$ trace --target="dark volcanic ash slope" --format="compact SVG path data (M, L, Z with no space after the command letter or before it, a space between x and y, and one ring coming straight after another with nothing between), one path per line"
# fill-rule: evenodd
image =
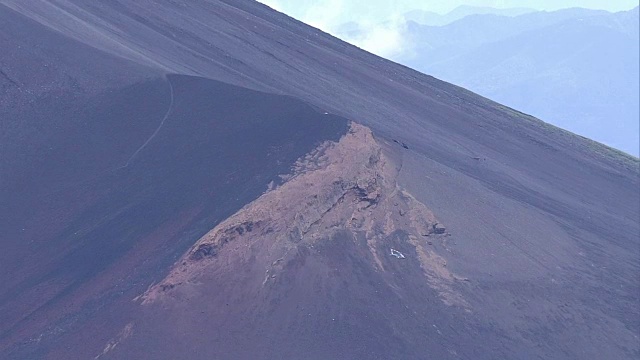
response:
M165 77L133 64L104 65L99 59L108 55L91 50L97 73L125 70L127 65L140 71L142 75L114 85L108 81L77 88L53 82L54 91L45 91L21 104L19 95L9 94L8 100L18 104L3 109L2 125L8 140L2 143L9 155L2 159L1 215L2 238L0 308L0 344L4 358L37 358L48 353L61 336L75 338L90 322L110 336L108 323L129 315L127 305L169 266L197 238L263 192L270 182L280 183L279 175L287 173L296 160L324 141L338 139L348 130L347 121L319 111L293 98L261 93L198 77L171 75ZM51 72L51 78L73 80L87 70L70 68L64 57ZM19 80L26 85L18 91L37 88L40 77ZM53 47L42 51L48 59L57 55ZM76 43L74 49L81 51L84 46ZM44 35L55 38L55 34L44 31ZM20 49L8 55L20 55Z
M526 358L568 359L635 358L639 355L639 161L452 86L376 57L251 1L1 1L0 56L1 115L0 208L0 353L3 358L180 358L313 359L406 358L471 359ZM391 255L391 248L402 252L404 260Z

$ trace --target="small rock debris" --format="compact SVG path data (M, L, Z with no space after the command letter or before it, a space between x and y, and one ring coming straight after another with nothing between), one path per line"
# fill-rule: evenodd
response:
M441 226L438 226L438 222L434 224L433 223L427 234L425 234L421 235L425 237L429 237L432 235L440 235L451 236L451 234L447 233L446 232L446 228Z
M431 233L436 234L445 234L446 230L446 228L438 226L438 223L436 223L432 225Z
M395 139L393 139L394 142L400 145L405 149L409 149L408 145L406 143L399 141Z
M392 248L390 249L391 253L390 254L395 257L399 259L405 259L405 256L399 251Z

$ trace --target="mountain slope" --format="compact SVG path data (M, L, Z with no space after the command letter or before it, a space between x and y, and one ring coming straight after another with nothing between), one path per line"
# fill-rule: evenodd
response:
M3 128L11 128L10 156L2 159L2 168L21 170L2 173L3 231L0 351L5 358L311 358L551 358L634 358L640 352L635 335L640 328L634 277L638 270L638 160L541 122L462 89L376 57L251 1L68 1L23 2L3 0L0 12L8 20L1 30L10 54L20 54L34 39L11 42L26 29L48 38L51 45L40 56L57 66L49 74L59 84L52 89L38 87L43 78L33 77L6 97L17 104L3 114ZM21 61L2 60L5 74L27 73ZM78 53L93 59L88 70L73 65ZM92 87L67 85L87 74L93 75ZM41 89L45 102L27 93L28 86Z

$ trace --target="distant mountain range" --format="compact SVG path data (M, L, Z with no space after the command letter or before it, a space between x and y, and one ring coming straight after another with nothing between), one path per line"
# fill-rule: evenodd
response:
M558 126L637 156L639 147L638 135L639 131L639 44L638 8L620 13L574 8L551 12L532 12L516 16L505 16L527 11L527 9L502 10L466 7L437 18L428 13L413 12L406 15L408 20L402 30L405 49L395 60L420 71L466 88L494 100ZM357 37L357 28L352 25L348 29L351 37ZM460 19L443 26L424 25L445 23L454 18Z
M631 11L616 13L579 9L571 9L554 12L539 12L513 17L491 15L473 15L443 27L431 27L412 22L407 29L411 42L417 45L412 54L407 55L403 62L413 68L464 87L502 103L564 128L637 156L639 147L639 88L638 7Z
M479 7L463 5L456 8L450 12L445 14L440 14L435 12L420 10L416 10L406 13L404 17L408 20L419 24L431 26L443 26L471 15L484 14L490 14L506 16L516 16L537 11L529 8L518 8L498 9L490 7Z

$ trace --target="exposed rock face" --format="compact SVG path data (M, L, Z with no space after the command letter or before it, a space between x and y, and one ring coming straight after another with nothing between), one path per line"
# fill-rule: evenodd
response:
M437 223L432 211L397 186L396 179L398 168L377 142L368 128L353 123L350 132L338 142L326 142L305 157L298 161L291 175L283 176L285 183L269 191L217 226L199 240L176 264L168 276L160 283L152 287L142 296L143 304L149 304L163 299L187 284L196 285L202 276L215 273L227 263L239 260L259 263L264 269L263 287L267 287L278 278L283 267L303 244L311 250L318 243L343 231L351 233L353 239L365 239L361 245L367 248L371 266L382 273L386 270L382 257L392 257L389 240L403 234L414 251L410 256L417 257L425 279L447 305L469 306L451 286L458 278L447 269L445 260L434 251L421 236L432 231Z
M125 340L133 334L134 328L133 323L128 323L116 337L109 341L103 350L100 354L94 357L95 360L97 360L105 356L119 345L119 343Z

